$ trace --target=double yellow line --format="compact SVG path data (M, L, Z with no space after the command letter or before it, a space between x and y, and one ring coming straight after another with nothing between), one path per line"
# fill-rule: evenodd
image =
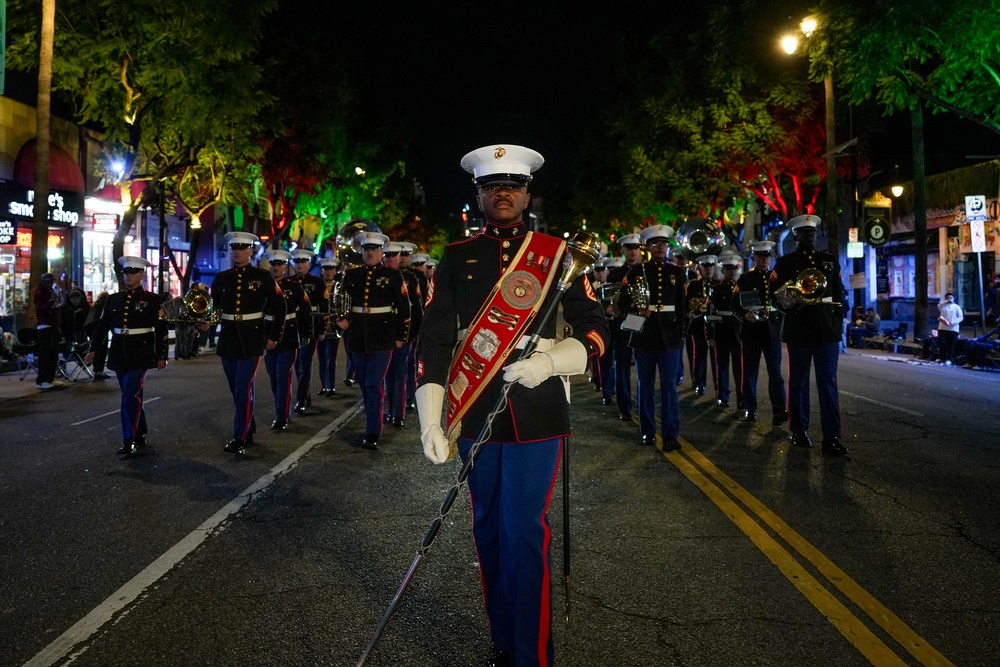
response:
M955 667L952 663L774 513L682 438L682 450L662 454L674 465L718 507L771 561L794 586L874 665L907 665L904 661L801 564L791 552L761 526L758 519L819 572L823 577L863 611L882 629L923 665Z

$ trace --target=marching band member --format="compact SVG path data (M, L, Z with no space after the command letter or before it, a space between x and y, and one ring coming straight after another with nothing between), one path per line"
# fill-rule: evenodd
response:
M411 314L410 332L406 345L407 355L405 367L405 388L404 392L406 400L405 407L407 411L415 410L416 370L416 340L422 320L424 304L424 298L426 294L426 279L423 273L411 265L417 246L410 242L401 242L403 247L400 256L400 269L406 279L410 298Z
M124 256L118 259L122 269L125 290L109 296L94 332L94 339L106 339L109 331L112 335L106 366L116 372L121 394L121 420L123 437L119 455L128 456L136 454L139 448L145 446L148 432L143 404L144 381L147 371L152 368L163 369L167 363L169 336L167 324L161 317L162 297L145 290L142 285L149 262L143 258L135 256ZM92 350L85 356L85 363L90 364L96 354Z
M400 428L404 425L405 403L406 365L408 355L408 347L405 342L402 347L393 350L392 355L385 378L385 391L388 407L384 412L383 421L386 424L392 423L395 427ZM411 291L412 284L408 276L401 271L401 254L404 247L404 243L389 241L383 248L383 265L388 268L399 273L406 284L406 290L409 298L410 326L407 340L412 335L413 319L413 295Z
M337 359L340 341L340 331L336 327L332 313L327 313L330 315L323 333L316 332L318 341L317 350L321 388L319 395L329 397L336 395L335 385L336 381ZM327 302L327 309L329 312L331 295L339 288L343 277L338 271L341 261L332 257L325 257L320 260L321 275L325 285L324 298Z
M686 274L667 259L669 237L673 235L673 229L665 225L655 225L640 231L640 237L650 255L649 261L631 268L623 281L618 303L621 312L640 315L644 319L640 327L632 328L630 338L636 361L641 444L654 445L656 438L655 409L654 399L657 371L660 378L661 406L661 431L664 451L674 451L682 448L678 440L680 425L678 393L676 381L678 366L681 362L681 339L685 314ZM635 303L633 292L639 282L644 283L648 292L648 304Z
M533 317L556 292L550 288L558 277L566 246L562 239L530 231L522 216L531 199L527 191L531 175L544 161L535 150L513 145L493 145L470 152L462 159L462 167L473 174L478 204L487 222L483 233L449 245L431 282L419 338L417 406L425 455L435 463L443 463L452 453L441 425L442 410L447 402L447 428L457 440L458 454L466 459L491 410L499 403L505 383L513 383L468 478L473 510L473 526L496 665L551 666L554 652L551 634L549 528L546 512L564 440L570 431L567 390L559 376L585 372L589 355L601 356L609 338L605 316L585 277L577 277L562 299L563 314L574 335L556 344L554 319L547 324L536 352L529 358L511 363L510 355L526 343Z
M712 288L717 282L714 276L718 257L709 254L699 256L696 260L700 277L689 282L686 300L686 310L688 314L687 331L687 343L692 355L691 366L692 384L697 395L705 395L707 382L708 366L710 360L713 382L717 388L717 372L714 355L709 353L705 316L707 308L707 300Z
M291 278L300 284L308 297L313 311L314 320L312 331L322 335L325 331L329 315L322 310L326 304L324 297L326 285L323 279L310 273L314 252L300 248L292 252L294 273ZM303 337L295 365L297 379L296 402L293 410L303 414L311 403L311 386L313 358L317 348L317 341L315 337Z
M364 264L351 269L345 274L343 288L351 300L351 312L347 318L338 318L335 324L345 332L345 345L358 381L361 386L366 416L366 430L360 445L365 449L377 450L382 427L383 386L390 361L395 350L402 348L408 335L409 317L409 299L405 283L401 273L382 264L384 253L383 248L389 239L385 235L373 232L362 232L356 236L355 244L361 247Z
M618 420L631 421L633 404L631 386L632 368L634 363L632 349L629 344L630 333L621 328L626 316L619 310L616 302L612 309L614 316L609 323L612 352L614 358L615 394L618 410ZM608 275L608 282L620 285L631 268L642 264L643 258L641 241L638 234L629 234L619 238L618 242L624 255L624 261L621 265L611 268Z
M266 351L264 356L265 366L270 379L270 387L275 400L275 418L271 425L271 430L282 431L286 430L290 419L292 375L302 340L312 338L313 315L309 298L299 283L287 276L288 265L293 255L285 250L276 249L266 253L271 276L281 290L285 305L280 314L269 312L265 307L265 321L284 320L283 334L275 347Z
M730 388L730 367L736 380L737 408L741 412L744 408L742 384L742 369L739 322L734 316L732 302L742 258L737 255L724 253L719 257L718 262L722 269L723 279L712 286L709 297L710 315L706 317L706 332L710 340L715 341L712 347L715 357L715 366L717 370L717 405L724 408L729 408Z
M816 302L782 305L783 318L780 337L785 344L789 361L789 409L792 446L811 447L812 443L807 433L809 426L810 367L815 366L823 438L821 451L826 455L839 456L849 453L841 440L841 420L837 382L837 369L843 322L841 307L843 292L839 265L834 256L817 250L815 242L820 217L813 215L799 215L788 222L797 243L796 250L779 258L770 274L769 283L772 296L788 283L797 282L802 273L809 270L820 271L827 285L815 295Z
M749 422L755 422L758 405L757 396L757 383L761 356L763 355L768 375L768 393L772 408L772 425L779 426L788 421L784 381L781 369L781 343L771 322L771 305L769 299L768 279L772 255L775 244L769 240L750 244L753 267L738 278L732 308L742 323L741 331L743 376L743 394L746 410L744 419Z
M253 413L255 400L255 376L265 349L273 349L281 339L284 323L285 302L281 290L268 271L250 265L250 259L254 246L260 241L255 235L247 232L238 231L226 234L225 241L230 250L233 266L217 275L212 285L212 297L214 308L220 312L220 332L216 353L220 357L234 402L233 438L225 445L224 450L231 453L244 454L246 445L251 444L256 427ZM264 319L264 308L276 318L270 321Z

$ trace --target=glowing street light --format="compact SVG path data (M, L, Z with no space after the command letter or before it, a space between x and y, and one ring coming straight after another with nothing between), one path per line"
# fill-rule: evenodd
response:
M365 176L366 172L363 168L359 167L355 167L355 173L360 176Z

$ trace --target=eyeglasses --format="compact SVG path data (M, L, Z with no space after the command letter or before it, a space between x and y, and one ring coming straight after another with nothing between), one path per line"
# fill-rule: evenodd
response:
M144 272L144 269L138 268L128 267L130 268L124 268L123 271L124 274L131 275L142 273Z
M252 244L236 243L231 243L229 246L231 250L245 250L251 248Z

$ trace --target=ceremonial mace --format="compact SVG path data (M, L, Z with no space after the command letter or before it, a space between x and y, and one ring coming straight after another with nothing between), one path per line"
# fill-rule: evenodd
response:
M471 447L467 458L429 527L403 579L358 662L356 667L363 667L396 608L425 554L431 547L438 533L474 466L483 444L488 440L494 419L506 406L508 393L514 382L504 383L500 396L489 414L478 437ZM526 359L535 351L545 327L554 316L563 297L573 282L591 265L599 258L599 239L595 234L578 230L567 244L571 260L569 264L564 264L563 271L556 285L556 296L548 304L517 360Z

